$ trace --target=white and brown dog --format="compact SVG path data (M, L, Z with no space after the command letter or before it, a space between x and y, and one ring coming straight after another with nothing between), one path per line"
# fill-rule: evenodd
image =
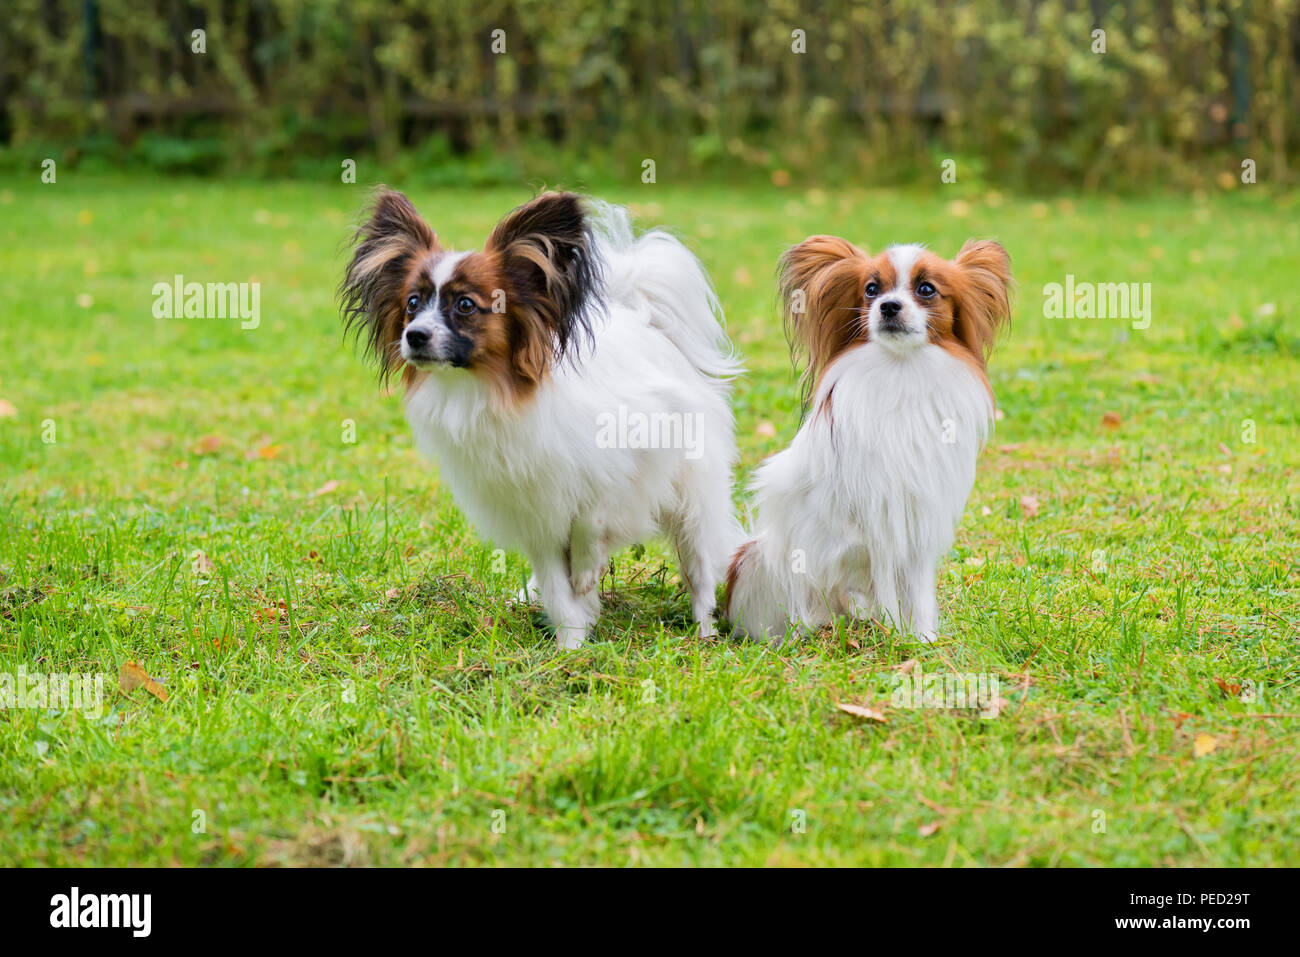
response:
M494 229L481 252L447 251L404 195L383 190L360 231L341 291L345 319L361 335L386 375L402 365L407 417L421 451L439 463L442 477L469 518L493 542L524 551L533 567L526 597L540 596L563 649L580 646L600 612L598 581L612 551L662 531L674 542L701 634L712 634L716 587L741 536L731 497L735 448L728 382L738 371L711 284L699 262L679 241L661 230L634 236L626 211L566 193L547 193L509 213ZM629 419L677 429L669 436L607 427Z
M995 404L984 364L997 332L1009 319L1010 263L1004 248L993 241L968 242L951 262L915 245L894 246L873 257L840 237L814 236L788 251L781 263L781 293L792 342L809 357L805 373L805 420L789 447L763 463L750 486L757 515L752 538L735 553L728 574L728 614L741 631L755 637L783 638L789 630L821 627L839 616L886 619L920 640L933 640L938 630L937 565L949 547L973 486L977 458L991 427Z

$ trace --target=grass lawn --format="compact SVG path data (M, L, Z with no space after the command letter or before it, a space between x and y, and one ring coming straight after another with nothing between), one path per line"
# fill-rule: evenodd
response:
M711 271L748 370L734 390L744 477L795 434L797 389L775 310L773 268L782 248L814 232L841 233L866 246L917 240L950 257L968 236L997 236L1009 249L1020 290L1014 321L989 367L1002 414L940 581L941 641L922 647L880 628L854 626L785 647L686 637L690 609L662 542L615 556L596 644L560 655L537 613L512 602L527 567L477 536L414 449L399 406L341 337L334 296L363 186L94 178L60 172L58 184L0 182L0 673L106 673L102 716L32 707L0 711L0 864L532 864L1183 865L1300 864L1300 701L1296 692L1300 624L1300 282L1300 199L1249 192L1130 201L1102 198L1039 201L995 194L640 186L600 191L683 234ZM235 319L155 319L152 286L179 273L189 282L260 282L261 326L245 331ZM1152 283L1153 319L1144 331L1122 319L1044 319L1043 285L1075 281ZM891 705L894 682L914 658L926 674L994 674L1005 702L999 715ZM522 190L410 191L445 243L477 246L502 214L532 194ZM132 660L163 682L169 699L118 690L119 668ZM836 703L876 706L886 722L853 717Z

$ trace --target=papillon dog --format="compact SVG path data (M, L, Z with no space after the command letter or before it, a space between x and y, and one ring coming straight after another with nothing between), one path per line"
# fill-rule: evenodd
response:
M562 649L580 646L600 613L599 581L613 551L661 532L672 540L701 635L714 634L715 589L742 534L732 503L732 472L736 456L729 381L739 372L711 283L699 262L677 239L658 229L635 236L626 210L567 193L547 193L514 210L496 225L481 252L447 250L404 194L382 190L354 239L355 250L340 291L344 319L368 346L384 376L402 366L406 415L420 450L435 461L460 508L489 540L525 552L533 571L521 598L542 601Z
M785 321L796 355L805 354L803 421L790 446L761 464L750 486L756 511L751 536L734 554L727 575L727 612L738 629L752 637L777 638L829 624L838 617L887 620L911 636L932 642L938 630L937 567L951 542L973 486L977 457L989 433L995 406L985 362L998 331L1010 318L1011 265L1005 249L994 241L969 241L950 262L916 245L894 245L875 257L841 238L814 235L787 252L780 263L780 288Z

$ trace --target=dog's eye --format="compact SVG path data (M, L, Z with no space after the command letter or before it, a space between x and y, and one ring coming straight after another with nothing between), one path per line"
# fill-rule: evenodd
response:
M937 288L929 282L922 282L917 287L916 293L922 298L927 299L934 297L937 293Z
M414 295L409 296L406 302L406 310L408 314L413 314L418 307L420 300L418 295L412 294Z
M474 300L467 296L462 296L455 302L455 311L457 315L464 317L471 315L477 311L477 305Z
M878 282L872 281L865 286L865 295L869 298L873 298L880 294L880 288Z

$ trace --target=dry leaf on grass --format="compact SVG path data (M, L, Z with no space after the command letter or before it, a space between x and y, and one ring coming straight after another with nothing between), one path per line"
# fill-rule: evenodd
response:
M1228 697L1237 697L1240 693L1243 686L1239 684L1233 684L1220 677L1214 677L1214 681L1224 695Z
M0 399L0 418L5 418L17 416L17 410L11 403L4 399Z
M856 717L879 722L887 722L887 718L881 710L867 706L841 702L835 702L838 709Z
M281 618L288 619L289 608L285 600L279 600L272 605L258 607L254 609L255 616L260 622L273 621L279 621Z
M327 494L334 491L339 487L340 483L336 480L330 479L312 493L311 494L312 498Z
M122 664L119 674L119 687L122 692L128 694L137 688L142 687L148 692L164 702L168 700L168 693L161 683L150 677L140 665L132 660Z
M219 451L223 443L221 436L211 434L202 437L196 442L193 448L194 454L202 456L214 454Z
M1112 429L1118 429L1122 421L1121 416L1115 412L1107 412L1103 415L1102 422L1103 426Z
M918 835L922 837L927 837L932 835L939 830L941 826L941 822L937 821L933 821L918 827Z
M1023 513L1027 517L1032 518L1038 515L1040 504L1036 496L1027 494L1021 497L1019 503Z
M245 459L251 461L259 459L268 460L278 458L283 446L272 442L269 436L260 436L245 453Z
M1217 748L1217 740L1215 736L1207 733L1203 733L1197 735L1194 741L1194 755L1198 758L1211 753Z

